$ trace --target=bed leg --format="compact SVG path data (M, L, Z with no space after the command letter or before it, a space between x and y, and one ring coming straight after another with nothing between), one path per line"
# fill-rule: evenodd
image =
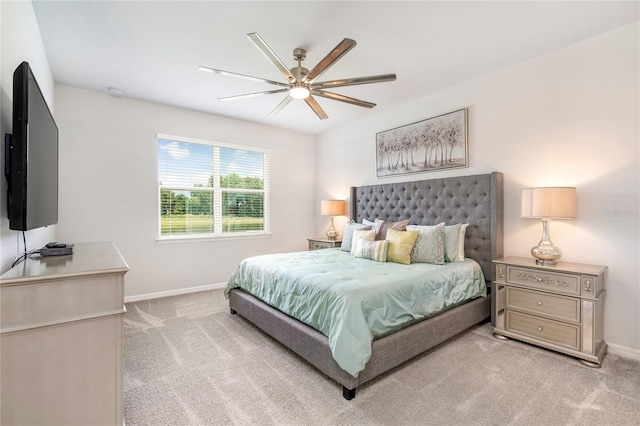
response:
M237 314L237 311L231 308L230 309L230 313L233 315Z
M343 397L348 400L352 400L355 397L357 388L349 389L343 386Z

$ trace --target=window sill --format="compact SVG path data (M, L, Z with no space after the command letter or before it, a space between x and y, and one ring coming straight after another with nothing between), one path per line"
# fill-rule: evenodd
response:
M192 235L185 235L169 237L160 237L156 238L156 242L161 244L170 243L188 243L201 242L224 241L232 240L255 239L269 238L273 235L270 233L245 233L241 234L226 234L201 236L196 234Z

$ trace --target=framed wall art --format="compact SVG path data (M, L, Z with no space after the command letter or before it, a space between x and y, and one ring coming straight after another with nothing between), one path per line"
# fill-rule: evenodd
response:
M454 168L468 167L467 112L466 108L381 132L376 134L376 169L378 178L394 176L404 174L437 171Z

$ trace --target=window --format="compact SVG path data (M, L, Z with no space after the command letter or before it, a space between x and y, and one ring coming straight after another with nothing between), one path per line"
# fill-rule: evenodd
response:
M158 167L159 235L161 239L203 237L235 236L269 233L269 151L262 149L158 134Z

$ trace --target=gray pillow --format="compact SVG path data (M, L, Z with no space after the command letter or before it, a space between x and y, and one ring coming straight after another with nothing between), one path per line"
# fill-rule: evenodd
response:
M445 229L444 222L434 226L420 226L410 225L406 227L407 231L419 231L419 235L411 252L411 263L427 263L441 265L445 263Z
M343 233L343 237L341 246L341 250L344 251L351 252L353 237L353 230L372 230L372 226L360 224L353 222L348 222L345 226Z

